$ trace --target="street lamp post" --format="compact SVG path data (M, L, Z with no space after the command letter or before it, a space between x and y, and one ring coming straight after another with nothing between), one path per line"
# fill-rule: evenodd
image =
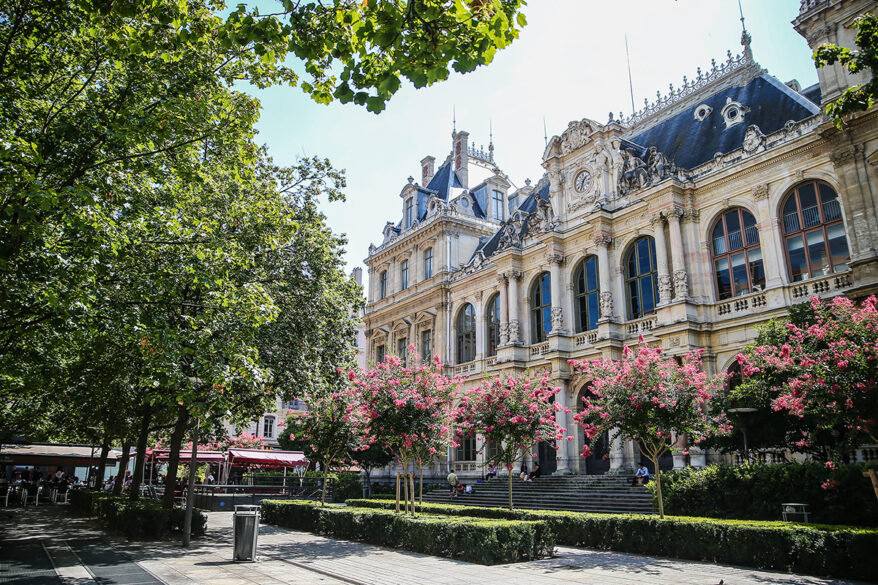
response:
M750 463L749 451L746 424L742 422L741 425L741 429L743 437L744 447L744 457L748 464ZM749 414L757 411L757 408L747 407L741 407L739 408L732 408L727 410L728 413L737 414Z

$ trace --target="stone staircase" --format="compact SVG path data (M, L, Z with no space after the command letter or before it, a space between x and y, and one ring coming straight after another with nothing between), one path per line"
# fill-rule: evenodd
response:
M631 486L628 476L595 475L591 476L545 476L528 483L514 476L512 484L513 504L516 509L536 509L602 513L654 513L652 496L644 486ZM506 477L502 476L480 483L474 483L463 480L465 484L473 486L474 493L459 495L452 500L445 489L434 490L424 495L424 502L491 507L508 507L508 486Z

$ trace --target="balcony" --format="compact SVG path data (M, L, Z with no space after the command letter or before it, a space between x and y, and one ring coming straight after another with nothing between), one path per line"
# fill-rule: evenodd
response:
M598 338L598 332L595 330L579 334L575 337L574 342L575 347L580 347L588 345L593 345L597 342Z
M842 290L853 286L853 278L851 272L844 272L821 277L808 281L795 284L791 289L791 295L793 299L800 300L812 296L826 296L833 295Z
M626 324L626 337L635 337L648 332L658 327L658 321L657 316L653 315L641 319L630 321Z
M760 292L727 300L716 305L717 316L722 317L750 311L763 308L768 305L765 294Z
M469 375L480 370L480 361L472 361L466 363L455 366L453 370L454 375L458 375L465 376Z
M547 354L549 351L549 342L542 342L544 343L535 344L531 346L530 351L530 356L533 357L541 356Z

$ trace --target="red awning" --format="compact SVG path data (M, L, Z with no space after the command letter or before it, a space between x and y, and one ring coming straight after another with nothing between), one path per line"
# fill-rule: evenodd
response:
M210 464L224 463L225 459L224 453L219 451L199 451L196 454L196 461L199 463L212 463ZM156 462L167 462L169 459L169 450L161 450L155 449L150 455ZM181 450L179 464L188 464L191 460L191 450Z
M296 467L307 466L308 462L305 458L303 452L297 451L242 449L233 448L228 450L230 465L249 465L263 467Z

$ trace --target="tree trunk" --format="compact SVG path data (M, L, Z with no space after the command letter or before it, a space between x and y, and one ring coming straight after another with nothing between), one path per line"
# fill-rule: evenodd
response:
M168 470L166 475L165 484L165 489L162 501L162 507L169 510L173 508L181 445L186 431L189 417L188 412L184 406L180 405L177 410L177 418L170 437L169 446ZM194 471L190 469L190 474Z
M327 488L329 472L329 468L327 464L324 468L323 481L321 501L321 505L325 506L326 501L327 497Z
M658 499L659 514L661 519L664 519L663 504L662 490L661 479L661 471L659 467L659 459L658 455L651 458L654 464L656 473L656 484Z
M99 490L102 489L110 448L110 439L106 436L101 446L101 451L96 478L95 485Z
M512 487L512 466L507 464L508 472L508 499L509 509L513 511Z
M405 503L404 509L404 513L407 514L409 510L409 487L408 468L407 461L403 461L403 491Z
M122 445L122 457L120 461L119 467L113 488L113 495L120 495L122 490L125 473L127 469L130 458L130 449L131 445L129 439L124 439Z
M143 477L143 463L145 459L150 425L152 420L153 412L150 408L143 415L137 441L136 456L136 462L131 484L129 488L129 497L132 501L138 499L140 494L140 487Z
M197 445L199 438L199 428L200 420L196 420L196 425L193 431L193 436L189 472L187 494L184 521L182 544L183 548L189 548L191 537L191 529L194 495L195 480L197 463Z
M419 505L422 506L423 504L422 498L423 496L423 466L420 466L419 469L420 473L419 492Z

